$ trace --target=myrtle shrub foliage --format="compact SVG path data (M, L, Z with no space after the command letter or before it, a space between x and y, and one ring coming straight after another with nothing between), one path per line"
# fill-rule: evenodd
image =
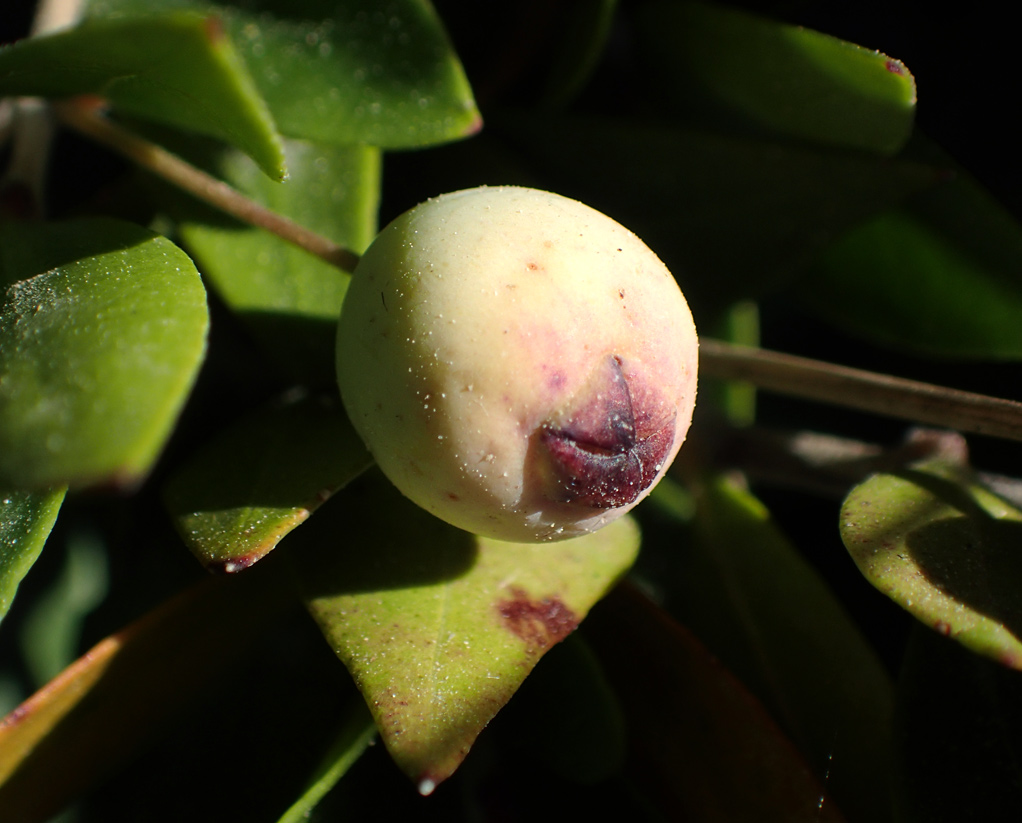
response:
M338 314L355 263L383 222L429 196L477 184L525 184L581 199L634 229L675 272L706 340L802 346L804 353L996 395L1011 390L1022 353L1022 234L1013 216L916 126L916 79L900 60L774 16L789 12L666 0L485 4L399 0L90 0L71 24L0 48L0 125L5 145L0 207L0 707L0 820L152 820L287 820L434 814L447 819L535 820L610 811L637 819L861 821L994 818L1005 803L1017 809L1022 777L1013 744L1022 719L1022 619L1018 451L1009 442L974 440L985 470L973 469L963 436L756 393L757 370L727 381L706 357L695 424L671 474L635 513L592 535L547 545L508 544L461 532L418 510L390 487L349 425L334 384Z

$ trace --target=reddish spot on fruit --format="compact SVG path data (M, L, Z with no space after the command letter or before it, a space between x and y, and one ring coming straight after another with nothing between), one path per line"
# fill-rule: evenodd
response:
M905 75L905 70L903 65L897 61L892 59L886 60L886 68L889 72L901 75Z
M497 607L500 614L509 630L525 642L530 653L546 648L562 640L578 626L579 620L572 610L556 597L539 600L531 600L527 592L517 587L511 589L511 599L500 601Z
M609 357L606 366L589 387L578 409L561 425L546 424L541 432L540 439L549 456L555 477L555 495L565 502L575 502L598 508L615 508L632 503L654 482L673 444L676 418L660 419L648 409L634 409L632 394L622 370L620 357Z

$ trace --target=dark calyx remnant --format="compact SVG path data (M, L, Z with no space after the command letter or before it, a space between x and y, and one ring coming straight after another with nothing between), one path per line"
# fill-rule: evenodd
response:
M595 378L580 405L562 424L545 424L540 433L540 440L550 456L560 499L597 508L615 508L632 503L653 482L673 444L676 416L652 416L645 410L633 409L632 396L623 372L620 358L613 356Z

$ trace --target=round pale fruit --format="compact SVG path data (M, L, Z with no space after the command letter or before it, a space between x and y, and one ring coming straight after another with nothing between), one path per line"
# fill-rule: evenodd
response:
M356 269L342 309L338 340L338 383L349 417L385 474L410 499L447 522L480 535L520 542L554 540L591 532L627 511L651 490L675 457L689 427L696 393L697 336L688 306L672 275L650 249L617 222L578 202L543 191L513 187L484 187L445 195L420 204L388 225L373 242Z

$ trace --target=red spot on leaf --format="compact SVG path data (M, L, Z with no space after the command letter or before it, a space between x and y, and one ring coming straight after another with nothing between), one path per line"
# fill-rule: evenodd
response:
M532 600L526 591L516 587L511 589L511 599L500 601L497 606L499 612L509 630L525 642L529 653L533 654L562 640L578 626L579 620L572 610L556 597Z
M901 75L905 75L905 69L903 65L896 60L890 59L886 61L886 68L889 72Z

